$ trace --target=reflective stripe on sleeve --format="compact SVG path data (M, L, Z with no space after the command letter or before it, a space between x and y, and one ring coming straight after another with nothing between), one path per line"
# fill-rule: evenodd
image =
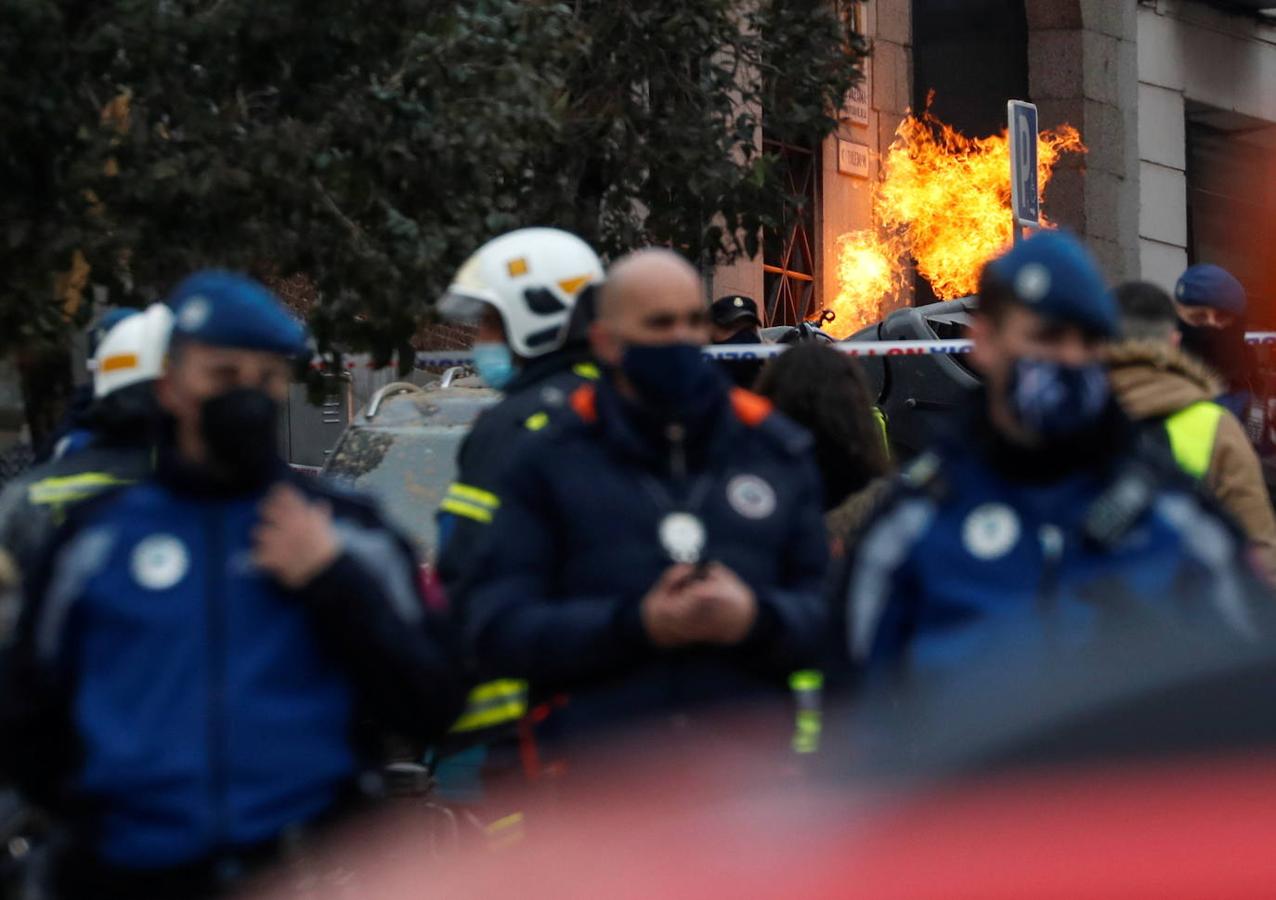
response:
M69 476L46 478L31 484L28 488L28 500L33 505L56 505L79 501L88 498L109 488L134 483L130 480L122 479L105 472L87 472Z
M450 485L446 496L440 505L440 510L465 518L485 524L491 523L494 513L500 506L499 497L491 492L466 484L455 482Z
M526 681L515 679L500 679L481 684L472 689L467 699L466 708L451 728L452 733L474 731L514 722L522 718L528 710L528 685Z
M447 512L485 524L490 524L493 518L492 512L485 508L449 497L444 499L440 505L442 511Z
M497 495L485 490L458 482L453 482L448 489L448 496L473 503L494 510L500 506L500 501Z

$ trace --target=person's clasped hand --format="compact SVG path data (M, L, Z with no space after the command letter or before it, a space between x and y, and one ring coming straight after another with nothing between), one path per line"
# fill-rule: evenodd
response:
M331 508L327 503L310 501L296 488L290 485L281 485L272 489L260 506L260 521L253 531L253 562L287 588L298 589L308 584L335 561L342 551L334 525Z
M700 570L689 564L677 564L667 569L641 602L642 621L649 638L656 646L669 648L698 643L736 645L746 638L757 617L757 600L752 590L730 568L715 562Z

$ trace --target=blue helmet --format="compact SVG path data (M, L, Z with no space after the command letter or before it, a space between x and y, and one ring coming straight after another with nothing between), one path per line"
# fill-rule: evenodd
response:
M1045 230L1031 236L987 264L986 273L1006 287L1016 299L1026 307L1049 318L1073 324L1106 337L1114 337L1119 331L1119 314L1116 302L1090 253L1075 236L1065 231Z
M1175 298L1179 303L1189 306L1208 306L1238 316L1244 316L1247 306L1246 292L1240 282L1227 270L1212 264L1197 264L1188 268L1178 280L1175 291Z
M255 280L240 274L217 270L204 270L188 277L171 294L168 301L174 312L173 343L188 340L214 346L265 351L290 356L300 356L308 349L306 328L294 318L270 290Z

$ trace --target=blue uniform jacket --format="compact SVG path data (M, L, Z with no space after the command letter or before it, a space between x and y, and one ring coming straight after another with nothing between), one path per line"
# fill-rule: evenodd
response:
M364 502L282 471L279 477L332 504L343 554L301 592L286 591L251 563L252 533L264 491L227 496L164 465L157 477L80 507L54 541L32 581L17 644L6 660L0 685L0 763L24 788L69 819L78 840L106 864L135 868L170 867L275 838L289 825L306 822L331 809L361 771L371 726L416 737L438 734L457 712L462 694L451 648L428 629L411 551Z
M438 516L440 540L437 567L440 580L455 599L465 591L463 583L482 544L495 509L500 506L500 483L503 473L523 441L545 427L564 412L568 398L575 389L597 377L597 366L578 352L560 351L529 362L505 390L503 400L480 415L458 452L456 478L442 504Z
M1124 622L1154 622L1254 636L1253 582L1242 559L1243 544L1234 528L1148 443L1140 442L1122 414L1110 409L1105 425L1080 453L1086 460L1051 459L1015 450L994 438L981 416L959 441L949 441L918 458L902 475L861 534L841 586L846 640L852 660L873 678L885 674L931 677L1011 653L1018 658L1075 650L1097 638L1102 626Z
M489 542L476 568L467 633L485 674L527 678L535 695L570 691L567 707L555 712L552 731L562 736L600 729L617 721L783 691L787 674L817 661L827 625L822 589L827 557L819 477L811 457L809 435L771 411L766 400L743 391L722 392L701 425L676 442L626 404L606 381L577 390L571 404L575 414L528 443L507 474ZM735 571L757 594L760 615L751 634L741 646L661 651L649 644L638 614L641 599L671 562L657 537L659 523L674 507L691 509L704 523L708 536L702 559L718 561Z

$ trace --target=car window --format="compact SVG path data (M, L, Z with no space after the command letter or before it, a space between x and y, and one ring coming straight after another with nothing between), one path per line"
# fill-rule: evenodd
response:
M424 559L433 561L437 538L434 516L456 472L456 452L470 428L466 425L416 426L400 428L349 428L335 449L324 471L325 476L374 497L393 524L415 541Z

